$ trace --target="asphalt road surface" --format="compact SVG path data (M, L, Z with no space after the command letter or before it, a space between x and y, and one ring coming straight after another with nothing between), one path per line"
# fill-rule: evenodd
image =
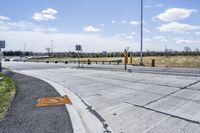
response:
M132 67L127 71L122 70L123 66L93 65L89 68L85 69L76 69L73 65L55 64L33 63L10 63L12 62L4 64L4 65L17 71L25 73L29 75L53 81L73 90L89 103L91 106L95 108L97 112L108 124L114 132L119 133L162 133L200 133L200 128L200 69L176 69L154 68Z
M63 106L46 107L42 108L37 108L36 105L36 100L37 98L53 96L59 96L59 95L55 89L51 86L43 81L40 80L35 78L23 75L14 73L10 73L9 75L13 78L16 83L17 90L16 95L12 103L12 105L5 118L1 121L0 122L0 133L73 133L71 122L67 109Z

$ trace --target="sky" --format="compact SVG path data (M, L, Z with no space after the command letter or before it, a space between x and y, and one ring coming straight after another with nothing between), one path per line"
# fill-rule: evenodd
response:
M84 52L96 52L109 51L107 52L122 51L128 47L130 51L140 51L140 0L16 0L1 0L0 11L0 40L6 40L6 46L5 50L24 50L24 43L27 51L41 52L45 52L45 48L50 47L53 39L54 52L62 52L75 51L75 45L82 45ZM197 48L200 49L200 0L144 0L144 40L144 51L150 50L153 51L164 51L165 48L181 51L187 46L194 50Z

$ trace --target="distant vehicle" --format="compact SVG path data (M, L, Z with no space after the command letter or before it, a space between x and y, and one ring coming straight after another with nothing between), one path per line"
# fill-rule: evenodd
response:
M24 62L29 58L25 57L20 57L22 58L16 58L12 60L14 61L23 61Z
M11 60L7 58L3 61L8 61L9 62Z

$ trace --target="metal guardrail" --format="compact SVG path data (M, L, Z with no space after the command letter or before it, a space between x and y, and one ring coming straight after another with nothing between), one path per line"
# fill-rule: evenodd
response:
M95 64L99 64L99 63L103 64L107 63L108 64L113 64L114 63L118 65L123 62L121 61L123 60L112 60L98 61L88 59L87 61L85 60L80 61L76 60L34 60L36 61L32 60L26 61L24 62L38 62L53 63L66 63L64 64L73 63L78 63L79 62L85 64L89 64L89 65L93 63Z

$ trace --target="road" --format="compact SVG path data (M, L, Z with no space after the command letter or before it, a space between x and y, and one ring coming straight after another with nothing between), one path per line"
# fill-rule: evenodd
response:
M93 65L92 67L83 69L76 69L73 65L55 64L33 63L14 63L10 62L8 63L4 63L5 66L25 74L41 78L55 82L72 90L92 106L100 117L107 122L114 132L119 133L162 133L199 133L200 131L200 69L176 69L154 68L132 67L127 71L122 70L123 66L113 66L113 67L106 65Z

